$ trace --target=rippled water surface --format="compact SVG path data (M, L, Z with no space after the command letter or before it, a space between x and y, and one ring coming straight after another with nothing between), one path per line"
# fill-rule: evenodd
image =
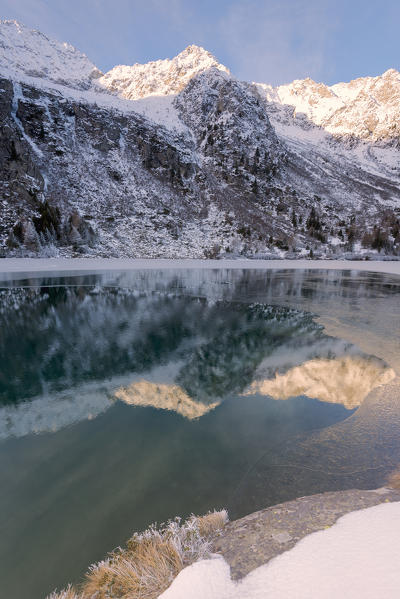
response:
M57 586L79 579L89 563L99 560L111 549L123 543L132 532L173 517L227 506L232 518L301 495L350 487L370 488L382 485L389 472L400 465L400 398L398 380L400 364L400 279L394 276L340 271L263 271L219 270L161 270L11 279L0 282L0 570L2 591L7 599L38 599Z

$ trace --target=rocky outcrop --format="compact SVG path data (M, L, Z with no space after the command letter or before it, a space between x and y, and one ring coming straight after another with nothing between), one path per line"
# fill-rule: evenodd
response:
M227 524L214 540L213 549L218 553L222 554L230 566L231 575L233 579L240 579L259 566L263 565L276 556L294 547L299 540L312 533L330 527L342 516L350 512L367 508L382 503L400 501L400 490L382 488L373 490L350 490L319 494L300 498L259 511Z

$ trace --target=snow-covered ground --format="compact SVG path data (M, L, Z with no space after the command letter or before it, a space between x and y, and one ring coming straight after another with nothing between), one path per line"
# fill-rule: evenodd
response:
M222 557L200 561L182 571L159 599L256 599L398 599L400 592L400 502L379 505L345 515L333 527L311 534L300 541L295 547L256 569L239 582L232 581L228 564Z
M0 273L8 274L49 272L60 273L58 272L85 271L89 272L98 271L124 270L159 269L272 269L276 270L287 269L299 269L316 270L320 269L335 270L352 270L400 275L400 261L393 261L385 260L379 261L303 260L255 260L247 259L227 260L167 259L114 259L80 258L72 259L54 258L42 259L20 258L5 258L0 260Z

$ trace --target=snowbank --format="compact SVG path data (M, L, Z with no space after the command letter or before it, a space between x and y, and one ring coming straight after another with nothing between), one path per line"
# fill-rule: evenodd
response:
M326 260L267 260L245 259L229 260L171 259L120 259L76 258L72 259L62 258L35 259L29 258L2 258L0 262L0 273L69 272L76 271L85 272L119 270L164 269L270 269L279 270L283 269L330 270L347 270L376 272L400 275L400 261L394 261L384 260L380 261Z
M398 599L400 592L400 502L376 506L351 513L339 519L333 527L307 536L292 549L256 569L239 582L231 581L228 563L221 557L200 561L183 570L159 599L267 599L341 599L347 597L354 599Z

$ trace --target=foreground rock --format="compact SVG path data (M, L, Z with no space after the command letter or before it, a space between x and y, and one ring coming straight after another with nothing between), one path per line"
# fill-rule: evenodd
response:
M256 512L238 520L229 523L214 541L213 549L222 555L231 567L231 577L236 580L242 578L259 566L266 563L276 556L294 547L299 540L311 533L328 528L334 524L340 517L350 512L367 508L382 503L400 501L400 491L387 488L372 490L351 490L327 493L303 497Z

